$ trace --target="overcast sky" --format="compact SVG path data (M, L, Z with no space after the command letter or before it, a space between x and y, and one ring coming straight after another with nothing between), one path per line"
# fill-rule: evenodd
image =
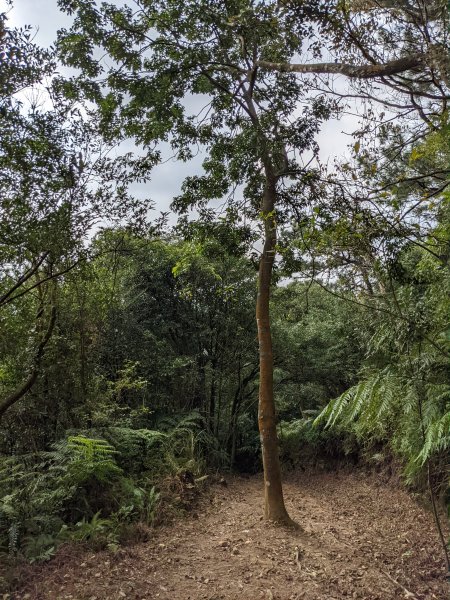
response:
M36 33L35 42L46 47L53 43L58 29L71 26L71 18L60 12L57 6L57 0L14 0L14 7L9 12L10 24L15 26L32 25ZM143 185L134 185L133 192L136 196L151 198L154 202L157 211L167 211L173 197L180 192L181 181L188 175L201 172L201 158L197 157L192 163L182 163L171 160L153 169L151 181ZM321 149L321 161L331 160L342 155L347 152L347 146L351 141L348 134L357 128L357 121L355 117L346 116L339 121L333 120L324 124L317 140ZM0 0L0 7L4 10L6 5L5 0ZM127 144L127 149L132 149L132 144Z

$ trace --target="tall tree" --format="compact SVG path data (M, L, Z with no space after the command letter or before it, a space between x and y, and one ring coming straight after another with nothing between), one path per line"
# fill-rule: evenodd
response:
M195 204L201 215L209 219L208 202L228 195L230 225L244 216L259 222L263 246L259 261L259 276L256 312L260 353L260 387L259 420L265 476L265 510L267 518L288 522L281 489L273 395L273 359L269 312L271 283L277 249L277 226L300 214L311 186L318 195L317 178L302 156L316 152L314 137L321 120L330 116L330 104L323 95L333 91L316 77L325 74L343 74L357 81L377 79L393 96L380 99L391 109L399 106L396 96L409 97L411 106L427 124L446 99L447 62L440 57L446 41L446 7L435 1L429 11L418 2L386 3L358 2L261 2L250 0L186 2L182 7L171 1L141 1L121 7L78 0L60 0L61 7L75 17L72 30L60 32L59 51L66 64L83 68L84 76L66 85L70 93L83 93L98 102L106 136L113 139L131 136L147 150L162 142L169 143L178 159L189 160L198 145L208 154L203 164L205 175L186 178L182 192L173 205L182 214ZM357 82L357 95L370 99L371 90ZM322 91L309 96L309 106L300 111L310 86ZM98 60L99 50L113 58L112 66ZM328 52L337 62L311 62L310 57L320 61ZM295 73L312 74L312 79L295 79ZM294 64L297 54L305 59ZM240 186L245 188L240 202Z
M317 148L313 140L322 120L330 116L330 107L321 96L299 111L299 104L306 99L306 89L291 75L263 71L257 66L260 60L286 61L312 40L314 20L320 12L319 2L306 6L294 15L290 12L280 13L278 4L243 0L218 3L209 1L180 3L165 0L120 7L105 3L99 9L94 2L64 1L59 3L68 13L76 13L72 30L60 32L59 45L61 56L66 63L84 69L84 77L67 84L68 89L85 93L98 102L106 135L113 138L131 136L146 148L153 148L155 143L169 142L178 159L189 160L198 145L206 152L203 175L187 177L181 194L172 205L181 214L196 205L201 217L210 218L209 201L227 197L229 227L245 219L257 224L262 239L256 308L260 364L259 421L265 480L265 517L271 520L290 523L283 499L278 451L273 385L273 358L269 308L271 283L277 248L277 224L290 219L292 205L300 202L313 189L317 193L315 172L310 166ZM108 67L97 60L98 47L113 58L113 66ZM190 114L188 106L195 104Z

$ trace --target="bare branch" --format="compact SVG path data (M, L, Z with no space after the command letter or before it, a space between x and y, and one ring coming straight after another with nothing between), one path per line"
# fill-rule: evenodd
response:
M395 60L382 64L376 64L356 65L341 63L314 63L310 64L288 63L277 63L265 61L257 61L257 66L265 70L292 73L336 74L341 74L351 78L366 79L372 79L378 77L394 75L412 69L425 65L426 55L422 53Z

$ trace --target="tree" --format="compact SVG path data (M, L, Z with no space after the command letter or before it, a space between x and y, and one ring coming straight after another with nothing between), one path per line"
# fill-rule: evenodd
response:
M203 146L208 155L204 162L205 175L186 179L181 196L174 200L174 207L181 213L196 205L203 217L208 217L207 202L229 194L230 222L236 221L236 186L244 185L244 201L239 208L254 220L259 219L264 243L259 263L257 317L260 352L260 428L265 469L266 517L288 521L282 497L277 451L273 394L273 362L269 312L270 289L277 248L277 226L300 213L309 189L314 186L314 196L320 194L315 173L299 161L299 154L315 150L313 138L321 120L330 116L330 104L323 94L334 92L321 82L317 75L340 73L357 80L378 78L393 95L408 95L412 107L428 125L439 103L445 102L446 61L438 57L446 42L446 10L437 1L429 12L407 1L394 8L392 3L293 2L261 3L248 0L239 2L186 4L181 8L168 1L138 3L135 11L129 6L119 8L111 4L61 1L62 8L76 16L71 31L60 32L59 50L67 64L83 68L84 76L66 86L73 93L84 93L98 102L106 137L132 136L147 149L159 142L169 142L176 156L183 161L192 158L195 145ZM329 52L337 55L337 62L293 64L293 55L309 50L316 60ZM207 97L209 102L197 115L188 113L186 101ZM300 119L296 113L309 88L319 89ZM113 67L106 66L96 59L99 48L115 60ZM294 72L314 74L312 81L295 81ZM357 82L359 96L371 98L371 91ZM400 107L392 98L381 97L380 101L391 108Z
M32 42L32 29L30 25L19 28L12 28L8 27L7 13L3 11L0 15L0 50L2 61L2 70L0 80L0 101L2 105L2 116L5 116L5 103L10 107L14 104L13 99L14 95L26 88L41 81L43 77L52 73L55 67L54 57L50 51L41 48Z
M429 104L430 115L435 102L448 100L449 71L448 42L448 3L444 0L433 0L426 2L411 0L397 2L374 0L349 0L344 2L314 3L319 8L317 22L324 37L320 46L316 46L316 59L331 53L335 58L334 62L272 62L265 60L257 61L260 67L268 70L304 74L312 73L329 75L340 74L352 79L375 80L385 92L389 89L401 96L425 117L428 108L420 104L422 99ZM287 1L280 2L280 13L290 13L292 18L302 18L303 2ZM373 87L365 92L377 95L377 91Z
M36 381L44 353L54 330L56 320L57 280L77 266L87 256L86 237L105 217L120 219L132 211L137 224L145 211L127 193L128 182L143 175L139 163L127 156L116 159L108 157L110 149L98 136L95 120L85 107L66 99L61 93L56 79L54 54L40 49L31 42L29 29L9 29L4 13L0 18L0 34L3 56L0 83L0 104L2 132L0 146L0 306L3 312L8 306L13 312L23 297L32 293L36 294L34 325L29 323L29 351L23 367L23 381L0 400L0 416L29 391ZM54 79L44 86L46 77ZM32 302L27 305L31 311Z
M101 340L99 347L101 371L109 380L116 380L118 371L128 362L136 364L138 375L147 381L145 400L157 418L183 412L196 411L204 418L205 427L225 448L230 442L228 438L232 433L233 410L230 405L237 394L236 375L240 369L244 378L253 371L256 360L255 332L251 306L255 298L255 272L247 259L232 254L213 239L169 240L125 237L112 264L109 257L96 260L94 265L107 295L105 300ZM97 247L110 244L121 232L109 231L96 240ZM115 288L110 290L107 283L113 277Z
M291 204L299 201L316 183L314 172L302 159L302 153L316 150L314 140L320 121L330 115L330 106L319 96L298 115L298 103L305 98L305 89L290 75L264 73L258 66L258 60L286 60L311 39L317 8L305 6L302 15L280 14L277 4L245 1L223 3L187 2L183 6L169 1L141 3L136 9L105 4L98 8L95 3L61 2L63 9L76 15L71 31L60 32L59 53L66 64L83 68L85 77L66 85L68 89L86 93L98 102L106 136L132 136L147 149L159 142L168 142L180 160L191 159L195 145L200 145L208 152L203 164L205 175L186 178L182 193L173 203L181 214L196 205L202 217L209 217L207 202L228 195L229 226L245 217L259 223L263 244L259 262L258 296L256 305L260 359L259 421L265 477L265 514L268 519L289 523L282 494L273 393L273 360L269 308L271 282L277 248L277 224L289 218ZM186 102L191 96L207 103L197 116L188 113ZM108 69L96 60L96 48L101 48L113 58L114 66ZM235 190L244 185L243 197Z

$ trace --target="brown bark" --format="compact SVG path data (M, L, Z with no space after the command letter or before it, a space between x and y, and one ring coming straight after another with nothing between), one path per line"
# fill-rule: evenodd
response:
M276 174L273 162L273 156L267 147L266 138L261 136L262 161L264 166L265 183L261 207L261 214L264 221L264 244L259 263L256 314L259 348L259 358L260 378L259 389L258 422L261 444L264 475L265 519L300 528L290 517L285 507L282 486L274 397L273 374L273 357L270 315L270 294L273 268L276 250L276 218L275 209L277 193L276 185L281 173ZM252 96L255 71L244 94L248 113L256 131L260 133L260 123ZM282 157L284 163L285 151Z
M266 183L262 203L262 216L264 220L264 244L262 253L260 258L258 280L258 291L256 307L256 313L259 347L260 371L260 378L258 420L262 451L264 474L265 519L290 525L294 525L287 512L284 502L282 487L277 433L273 383L273 357L270 318L270 293L272 274L276 249L276 224L275 213L276 187L276 177L266 170Z
M402 58L397 60L393 60L383 64L378 64L356 65L341 63L324 63L306 64L284 63L278 63L263 61L258 61L257 64L260 68L272 71L298 73L333 74L341 74L351 78L368 79L398 74L423 65L426 58L426 54L416 54L411 56Z

